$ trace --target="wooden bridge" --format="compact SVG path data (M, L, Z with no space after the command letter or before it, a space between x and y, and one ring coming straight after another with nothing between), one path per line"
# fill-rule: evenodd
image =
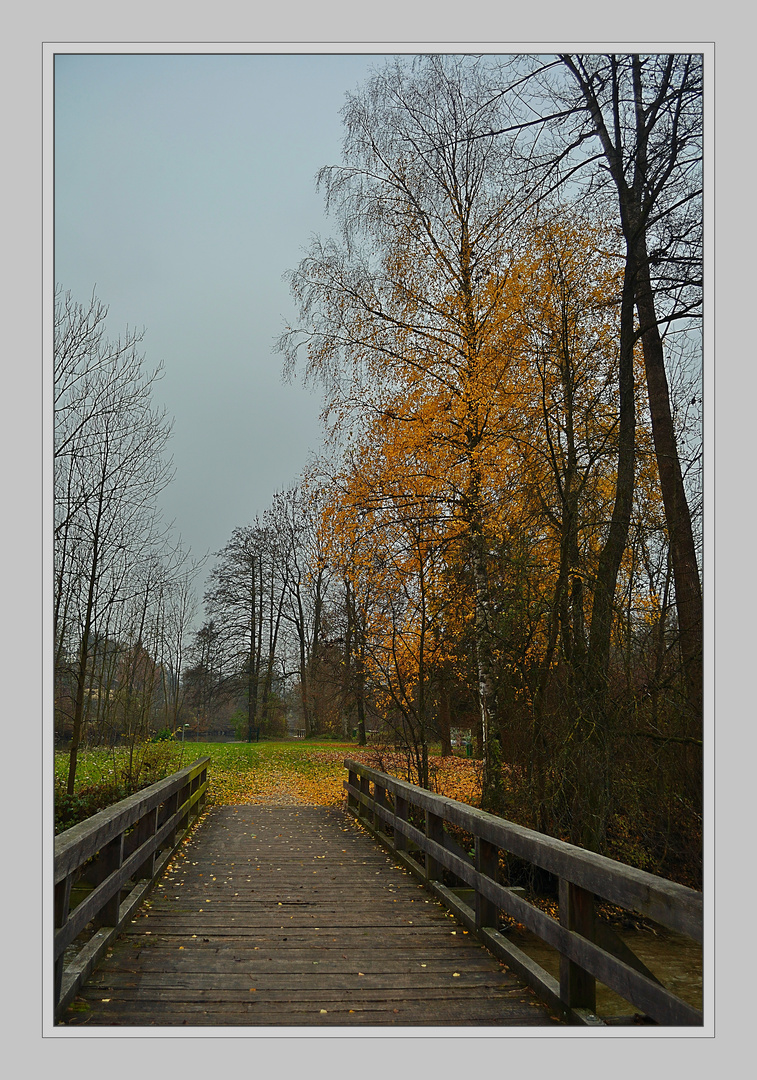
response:
M596 894L701 939L702 907L699 893L525 829L347 760L347 810L302 805L213 807L194 830L205 801L207 758L59 835L56 844L55 1019L67 1024L154 1026L536 1026L563 1023L602 1024L594 1011L596 978L615 989L646 1016L661 1024L703 1024L702 1014L677 998L594 917ZM511 852L560 876L560 920L553 919L500 881L499 851ZM561 951L560 980L553 979L497 930L500 911L508 912Z

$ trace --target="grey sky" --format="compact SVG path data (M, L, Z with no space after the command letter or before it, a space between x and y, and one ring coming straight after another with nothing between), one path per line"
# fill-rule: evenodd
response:
M366 55L57 55L55 65L55 279L77 299L86 302L95 287L99 299L109 306L108 333L115 338L127 325L146 328L143 346L149 368L162 360L166 371L154 395L175 419L172 449L177 476L162 500L166 515L196 555L221 548L235 526L247 523L268 506L274 491L294 481L320 439L319 399L299 384L284 384L274 342L294 309L283 274L297 264L311 235L330 231L313 180L319 167L339 161L342 133L339 113L346 92L355 88L382 57Z

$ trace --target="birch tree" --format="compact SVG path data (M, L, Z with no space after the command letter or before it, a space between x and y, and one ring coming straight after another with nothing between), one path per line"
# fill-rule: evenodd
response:
M501 315L515 243L514 211L509 196L507 154L498 137L489 134L498 119L481 62L469 58L430 56L406 65L400 60L388 64L347 100L343 113L345 131L343 164L322 169L320 183L341 230L341 242L317 240L290 280L303 322L283 335L280 346L294 365L300 345L307 347L307 371L327 387L328 412L334 431L349 439L349 424L372 414L409 426L420 440L431 410L448 417L445 453L460 458L460 485L455 497L464 514L475 587L476 650L486 778L496 706L491 643L491 596L487 577L486 494L481 461L492 441L501 439L501 415L489 409L491 380L501 378L501 370L486 345L494 311ZM423 408L413 409L420 399L411 394L403 408L397 389L410 381L422 390Z

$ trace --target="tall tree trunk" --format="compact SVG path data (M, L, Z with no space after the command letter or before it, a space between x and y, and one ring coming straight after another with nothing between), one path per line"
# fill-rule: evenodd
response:
M664 352L657 319L646 248L642 240L639 244L636 302L640 326L653 437L670 544L680 639L680 647L688 698L694 715L700 718L703 708L703 627L702 594L690 513L679 459L670 403L670 396L664 360Z
M248 714L247 741L251 744L254 740L255 726L257 715L257 694L258 672L257 657L259 649L257 638L257 620L258 592L262 592L262 582L258 582L254 556L251 561L251 596L250 619L250 643L247 688L247 708Z
M345 662L348 673L354 657L354 694L356 708L358 745L363 746L367 745L367 736L365 724L365 637L358 616L356 598L348 579L345 579L347 627L345 650Z
M634 363L634 266L632 254L629 250L622 291L618 381L619 391L618 456L615 500L607 538L600 554L593 599L587 663L591 692L601 706L606 685L612 632L613 606L619 571L628 536L633 500L635 473L635 433L636 429Z
M615 596L619 571L628 536L633 500L635 473L635 462L634 297L634 256L629 250L626 264L621 304L621 315L618 382L619 392L618 451L615 499L608 534L600 554L595 584L586 665L586 675L580 707L582 720L573 767L576 771L576 797L572 818L572 841L593 850L602 851L612 800L612 763L614 751L610 717L606 706Z
M478 478L474 473L469 504L469 532L475 595L474 600L474 630L479 700L481 753L483 761L482 792L482 807L494 813L501 809L502 795L501 756L493 746L493 741L498 737L494 721L497 715L496 687L492 652L491 601L488 579L486 544L481 517Z
M453 751L451 741L451 721L450 698L449 693L446 689L442 688L439 695L438 702L438 719L441 741L441 757L449 757L453 755Z
M74 791L79 749L83 724L89 643L94 620L95 592L101 555L100 540L100 530L102 518L104 493L103 489L104 477L103 473L99 494L97 513L92 543L92 560L89 573L87 600L77 670L77 688L73 724L72 739L69 756L69 766L67 782L67 793L72 796Z
M640 325L652 430L670 543L685 681L690 705L696 717L702 714L703 629L702 600L691 519L679 461L653 287L651 281L647 242L648 224L661 189L650 183L649 136L660 115L676 115L682 94L670 84L673 56L652 103L645 104L641 56L632 54L634 128L632 152L633 173L630 183L626 177L623 150L628 133L623 130L620 117L621 98L619 66L615 57L611 57L611 78L615 113L611 124L607 124L590 79L581 65L563 53L562 60L575 77L595 125L618 194L621 222L628 252L634 263L634 297ZM671 175L682 143L670 140L667 159L654 162L659 174L663 165Z

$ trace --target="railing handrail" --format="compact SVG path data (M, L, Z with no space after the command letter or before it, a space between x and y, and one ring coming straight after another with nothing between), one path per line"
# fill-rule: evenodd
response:
M408 868L423 877L436 894L474 928L487 944L513 965L537 991L577 1020L593 1012L595 977L664 1023L702 1024L702 1014L661 987L653 974L605 927L596 923L594 915L595 896L703 942L703 898L700 892L579 847L422 788L346 758L348 806L382 843L387 843ZM496 880L500 849L556 875L560 883L560 922L548 916ZM496 931L497 913L501 910L525 925L562 954L560 985ZM474 889L475 910L458 899L440 880L443 867ZM446 821L475 837L475 862L444 829ZM406 820L410 805L425 812L425 833ZM407 855L408 840L425 853L425 871ZM393 808L384 802L388 792L394 797ZM381 829L381 822L391 827L393 838ZM597 929L603 941L594 940Z
M130 795L80 822L57 835L54 842L54 883L57 884L73 870L79 868L103 846L137 822L146 813L155 808L201 773L211 758L203 757L176 773Z
M55 925L54 945L55 977L54 983L55 1013L57 1018L102 957L111 941L137 908L163 870L204 805L207 791L207 768L211 758L207 756L103 810L56 836L54 847ZM72 890L82 879L91 891L72 908ZM66 950L75 943L75 956L69 958Z
M345 767L407 798L420 808L431 812L510 853L598 895L609 902L644 915L665 926L683 933L701 943L703 938L703 894L688 887L542 833L520 826L509 820L405 782L348 759L344 763Z

